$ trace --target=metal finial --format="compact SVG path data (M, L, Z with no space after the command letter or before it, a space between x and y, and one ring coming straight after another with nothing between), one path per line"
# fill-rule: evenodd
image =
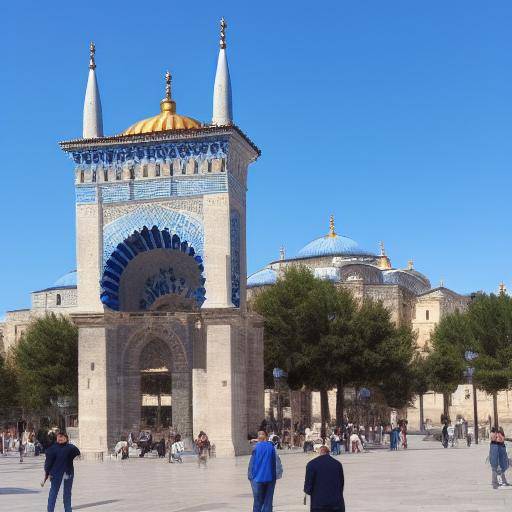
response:
M227 45L226 44L226 33L225 33L227 26L227 24L224 18L222 17L220 21L220 47L221 49L225 49Z
M285 258L285 249L286 248L282 247L280 249L280 260L284 260Z
M445 284L444 280L442 277L439 283L439 287L444 288Z
M380 247L380 255L382 256L386 256L385 250L385 246L383 241L380 241L379 245Z
M167 70L165 75L166 85L165 92L166 90L166 100L171 100L171 84L172 78L171 73Z
M96 68L95 59L95 52L96 50L94 42L91 41L90 44L89 48L90 50L90 60L89 67L90 69L94 69Z
M414 263L413 259L410 259L408 262L408 270L413 270L414 268Z
M331 237L335 237L336 235L335 228L334 215L332 215L330 216L329 227L329 236Z
M499 284L499 294L502 295L506 293L506 286L504 282L502 280Z

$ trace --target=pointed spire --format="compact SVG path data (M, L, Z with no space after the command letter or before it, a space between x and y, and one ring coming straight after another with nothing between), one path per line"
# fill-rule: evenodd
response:
M407 266L407 270L414 270L414 263L413 259L410 259L408 262Z
M226 32L227 24L223 17L220 21L220 47L214 86L213 105L213 111L212 124L220 126L228 125L232 125L232 103L231 84L226 52Z
M284 260L285 258L285 248L282 246L280 249L280 260Z
M380 256L386 256L385 250L385 246L383 241L380 241L379 245L380 247Z
M89 48L90 50L89 73L84 103L83 116L83 138L92 138L103 137L103 131L102 112L100 96L96 77L95 46L92 41Z
M499 295L504 295L506 292L507 291L505 283L502 280L499 284Z

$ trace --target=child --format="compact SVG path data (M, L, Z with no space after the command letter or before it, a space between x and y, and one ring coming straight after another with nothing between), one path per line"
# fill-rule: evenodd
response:
M176 462L181 463L183 462L181 455L184 451L184 444L181 440L181 437L178 433L175 437L174 442L171 446L169 462L172 463Z

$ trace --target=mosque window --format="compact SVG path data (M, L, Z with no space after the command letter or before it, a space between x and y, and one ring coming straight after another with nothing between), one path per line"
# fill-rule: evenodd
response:
M131 180L134 180L135 178L135 170L133 166L132 165L129 169L130 177Z
M223 158L221 161L221 172L225 172L226 166L226 160Z
M155 167L155 176L159 177L161 174L161 169L160 164L156 164Z
M108 182L108 169L104 169L104 181L107 182Z
M96 182L97 178L97 171L95 170L93 170L92 175L92 182Z
M121 180L121 170L122 169L118 168L116 170L116 180Z
M207 168L207 172L211 173L212 171L212 161L210 160L208 160Z
M174 172L174 166L172 161L170 164L169 171L170 169L170 176L173 176Z
M143 165L143 177L148 177L148 167L147 165Z
M61 296L62 295L58 294L56 296L56 305L59 306L60 306L62 301Z
M181 174L184 175L186 174L186 162L182 162L181 167Z
M194 161L194 174L198 174L199 170L199 165L198 161Z
M429 311L430 310L426 310L425 315L426 320L428 321L430 316Z
M80 173L80 183L84 183L85 179L85 175L83 170L81 170Z

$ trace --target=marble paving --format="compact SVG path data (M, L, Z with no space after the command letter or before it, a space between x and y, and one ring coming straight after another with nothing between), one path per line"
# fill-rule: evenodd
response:
M356 455L342 455L339 459L344 465L346 483L345 492L347 512L499 512L512 510L512 487L493 490L490 484L490 470L485 461L489 445L443 449L439 444L412 438L410 450L395 452L382 450ZM166 460L133 458L123 462L111 461L100 463L77 462L73 497L74 509L95 512L133 512L146 511L197 512L252 511L251 491L246 476L248 457L233 460L210 459L207 469L199 468L192 461L179 465L168 464ZM0 457L0 511L39 512L45 511L48 488L40 489L43 458L28 458L22 465L13 457ZM304 506L302 489L305 465L312 456L299 453L284 453L282 457L284 472L283 479L278 482L274 504L274 512L297 512L310 510ZM57 511L63 510L60 496Z

